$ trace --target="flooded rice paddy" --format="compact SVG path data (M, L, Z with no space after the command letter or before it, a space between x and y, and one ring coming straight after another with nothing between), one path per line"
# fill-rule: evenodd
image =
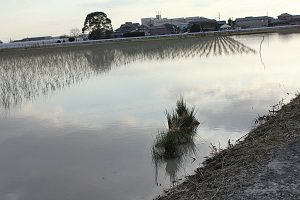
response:
M151 199L160 194L166 189L181 182L196 169L211 152L210 144L225 148L229 139L232 143L248 132L253 126L253 120L259 115L266 114L271 107L283 99L287 103L300 89L299 75L298 48L300 44L300 34L269 34L263 35L171 39L142 42L109 43L96 45L26 50L19 50L12 52L0 52L0 199L10 200L95 199L129 199ZM187 146L184 157L163 162L158 165L152 160L151 147L158 132L167 126L165 111L173 108L181 94L189 106L195 106L197 119L201 122L193 146Z

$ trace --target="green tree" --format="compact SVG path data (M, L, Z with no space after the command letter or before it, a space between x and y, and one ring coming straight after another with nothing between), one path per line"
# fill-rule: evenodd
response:
M109 38L113 30L112 26L111 21L104 12L94 12L87 15L84 23L84 27L82 29L82 33L90 32L89 33L89 39L98 39Z

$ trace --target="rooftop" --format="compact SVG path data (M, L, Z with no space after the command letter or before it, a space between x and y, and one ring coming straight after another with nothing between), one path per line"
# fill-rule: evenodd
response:
M273 19L272 17L266 16L260 16L256 17L250 16L251 17L240 18L236 18L236 21L247 21L258 20Z

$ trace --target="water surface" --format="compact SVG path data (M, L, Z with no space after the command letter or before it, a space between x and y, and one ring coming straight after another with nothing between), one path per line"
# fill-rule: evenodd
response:
M251 129L253 120L259 114L266 114L271 105L274 105L284 97L286 103L300 88L298 77L300 70L297 60L297 49L300 44L300 34L269 34L213 38L212 37L141 42L111 43L76 47L40 49L0 53L0 199L10 200L71 199L151 199L161 193L163 189L174 185L183 180L186 175L192 174L195 168L201 165L203 157L210 154L209 144L225 147L229 139L234 141L241 137ZM152 161L150 148L157 133L166 127L165 109L171 110L180 95L184 96L188 105L196 107L197 117L201 123L195 142L197 149L196 154L188 154L184 158L166 162L156 168ZM264 35L264 42L260 45Z

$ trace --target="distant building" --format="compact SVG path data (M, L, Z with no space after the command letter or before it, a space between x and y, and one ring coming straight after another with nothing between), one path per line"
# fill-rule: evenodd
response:
M291 21L290 19L289 25L300 25L300 15L295 15L293 17L292 15Z
M34 41L49 40L53 39L52 36L41 36L43 37L38 37L24 38L20 40L16 40L13 42L21 42Z
M218 21L218 23L220 27L226 24L226 21L224 20L220 21Z
M300 25L300 15L293 15L286 13L284 13L280 15L279 14L278 19L272 19L270 23L270 26L274 26L291 25Z
M161 26L165 24L170 24L178 26L182 23L185 23L185 19L183 18L174 18L170 19L166 18L161 18L161 15L157 15L157 17L155 18L143 18L141 19L142 25L149 26L147 27L154 26Z
M292 25L299 25L300 23L300 15L293 15L286 13L284 13L280 15L279 14L278 19L281 20L286 21L287 24Z
M233 28L231 26L227 24L222 24L224 25L220 26L220 30L229 30Z
M196 17L186 17L185 19L185 23L189 23L194 20L199 19L199 16L194 16Z
M149 27L150 36L151 35L159 35L170 34L169 30L164 26L153 26Z
M141 20L141 24L148 27L153 26L153 22L155 18L142 18Z
M200 17L191 17L183 18L185 17L179 18L172 18L170 19L166 18L162 18L161 14L159 13L158 13L155 18L141 18L141 24L148 27L153 26L161 26L165 24L169 24L177 26L180 26L180 24L187 23L195 19L197 19Z
M144 32L145 33L145 37L146 36L150 35L150 31L149 27L145 26L146 25L141 25L138 30L140 32Z
M171 19L165 18L161 19L154 19L153 24L155 26L160 26L166 24L171 24L177 26L178 26L182 23L186 23L185 22L184 18L173 18Z
M198 18L193 20L189 22L190 26L194 24L196 24L200 25L200 30L203 31L209 31L218 30L220 26L219 27L219 23L215 20L213 19L203 18L205 17L200 17Z
M236 26L243 28L251 28L268 27L270 24L270 22L273 18L266 16L253 17L251 16L252 17L238 18L236 20Z
M116 29L112 35L114 37L121 37L126 33L137 31L139 30L140 26L140 24L138 23L129 22L125 22L125 24L123 24L117 29Z
M287 20L279 19L271 19L270 24L270 26L280 26L289 25L288 21Z
M149 27L150 36L151 35L159 35L172 34L177 32L177 26L170 24L165 24L161 26L153 26Z

